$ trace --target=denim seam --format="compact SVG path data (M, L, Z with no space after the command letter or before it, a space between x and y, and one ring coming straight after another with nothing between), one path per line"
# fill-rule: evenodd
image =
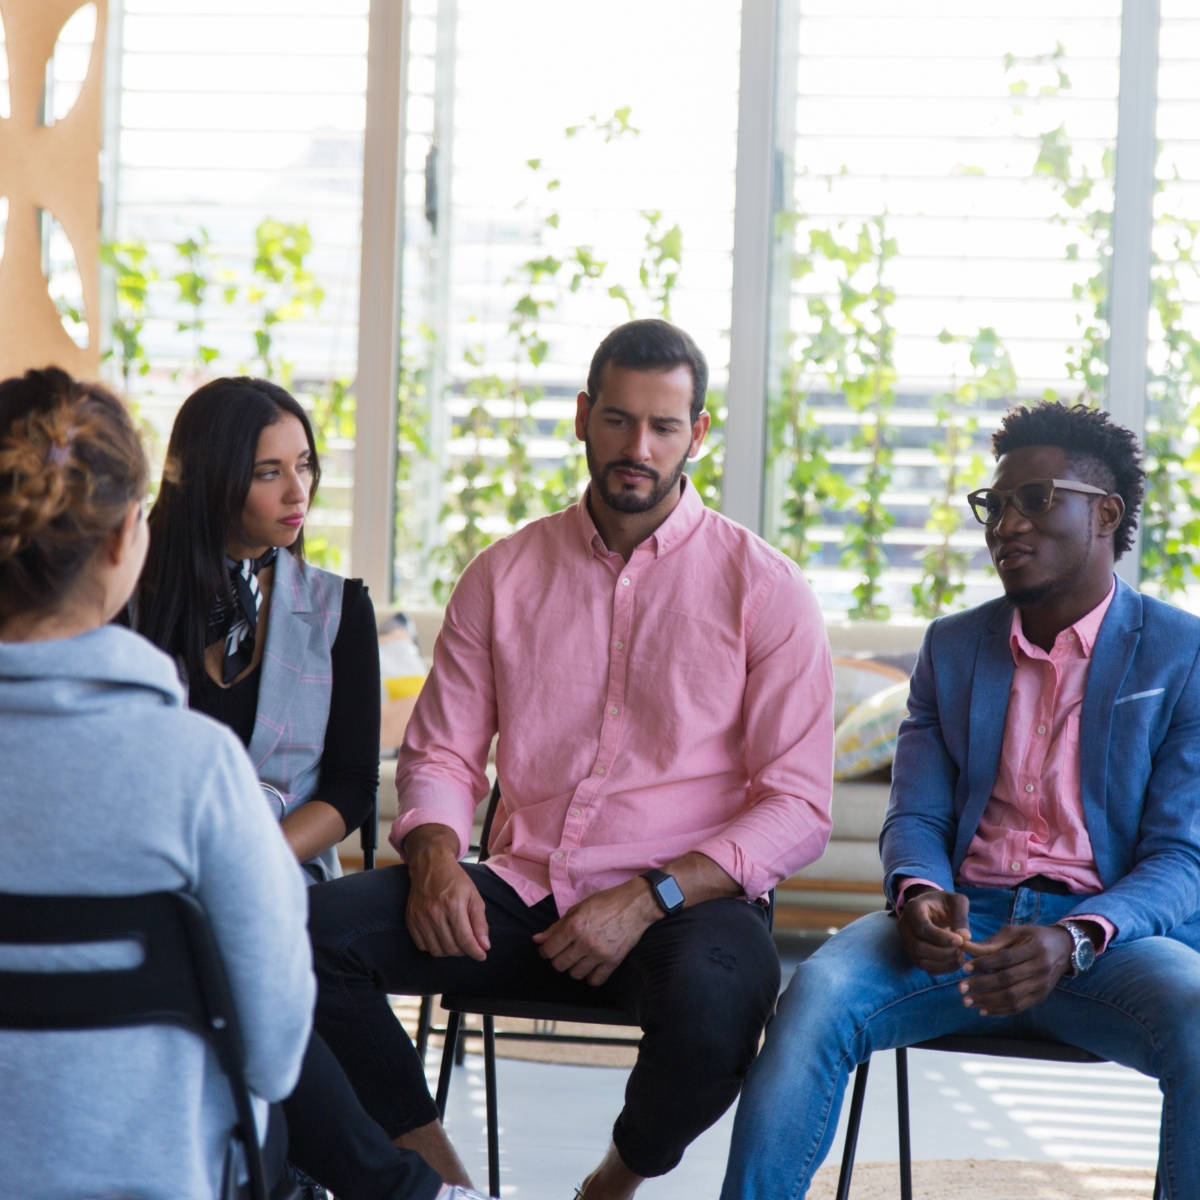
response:
M1056 990L1061 989L1063 993L1077 999L1084 999L1113 1009L1131 1020L1145 1031L1155 1052L1166 1071L1167 1062L1154 1031L1142 1018L1110 999L1092 995L1085 992L1079 992L1061 982L1056 985ZM1169 1120L1170 1113L1165 1096L1160 1123L1160 1157L1159 1170L1169 1167L1169 1157L1163 1152L1170 1138L1171 1124ZM1173 1180L1168 1177L1165 1181L1167 1188L1166 1194L1167 1200L1176 1194ZM1162 1091L1162 1077L1158 1081Z
M916 996L945 987L957 984L958 980L954 979L942 984L933 984L907 993L903 996L894 998L868 1015L862 1026L855 1034L854 1041L858 1039L873 1019L891 1007L904 1002ZM800 1188L807 1177L810 1186L812 1181L809 1174L816 1151L813 1150L800 1176L800 1180L790 1200L799 1200L801 1193ZM824 1122L816 1142L818 1149L823 1141L829 1122L833 1106L832 1098L825 1114ZM838 1063L839 1074L842 1066L854 1055L849 1051Z

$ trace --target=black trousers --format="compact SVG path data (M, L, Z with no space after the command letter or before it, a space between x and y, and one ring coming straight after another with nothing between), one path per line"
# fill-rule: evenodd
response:
M341 1063L368 1113L393 1137L433 1121L438 1115L413 1045L389 1007L387 994L473 993L500 998L550 1001L626 1009L636 1020L644 1034L612 1137L625 1165L642 1176L664 1175L678 1163L686 1147L730 1107L756 1054L760 1034L779 993L780 967L762 907L727 898L698 905L652 925L607 982L597 988L558 972L540 955L532 937L559 918L552 896L528 907L511 887L484 866L465 865L485 902L491 948L484 963L467 957L437 958L417 949L404 922L409 886L407 866L381 868L310 888L310 928L319 987L316 1026Z
M442 1179L417 1153L395 1147L385 1131L365 1113L336 1058L315 1031L308 1044L297 1088L281 1105L287 1124L282 1138L271 1138L281 1123L276 1121L277 1107L273 1105L264 1157L269 1179L275 1180L282 1171L284 1152L295 1165L342 1200L433 1200L442 1186Z

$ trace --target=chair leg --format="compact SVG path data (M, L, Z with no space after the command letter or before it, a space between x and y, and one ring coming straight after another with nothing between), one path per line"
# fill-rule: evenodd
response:
M847 1131L845 1145L835 1200L848 1200L858 1137L860 1128L870 1060L869 1058L857 1066Z
M488 1161L489 1196L498 1198L500 1194L500 1176L497 1085L496 1080L496 1041L493 1015L483 1015L483 1025Z
M1161 1166L1156 1172L1153 1194L1153 1200L1162 1200L1163 1194L1163 1190L1161 1174Z
M416 1051L423 1067L425 1063L428 1046L429 1034L432 1022L432 996L425 996L421 998L416 1043Z
M901 1200L912 1200L912 1181L907 1047L899 1047L896 1051L897 1097L900 1177L900 1192Z
M436 1104L440 1118L444 1123L446 1107L452 1072L455 1061L455 1053L459 1038L459 1028L462 1017L461 1013L452 1011L448 1015L436 1099Z

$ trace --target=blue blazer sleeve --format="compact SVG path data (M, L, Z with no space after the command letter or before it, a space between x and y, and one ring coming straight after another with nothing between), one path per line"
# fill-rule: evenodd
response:
M955 798L960 769L946 745L938 704L934 647L941 622L934 621L927 630L911 681L907 717L900 726L889 804L881 834L880 849L885 875L885 892L890 905L895 903L898 876L920 876L954 891L952 860L958 825Z
M1075 911L1104 916L1118 928L1112 944L1126 943L1143 937L1167 935L1200 914L1200 664L1195 657L1172 710L1165 736L1154 752L1137 830L1132 868L1098 895L1082 897ZM1153 648L1166 662L1177 657L1179 641ZM1122 748L1115 737L1109 756L1110 776L1119 767ZM1111 780L1108 801L1111 806L1124 781ZM1170 684L1169 672L1164 672L1164 682Z

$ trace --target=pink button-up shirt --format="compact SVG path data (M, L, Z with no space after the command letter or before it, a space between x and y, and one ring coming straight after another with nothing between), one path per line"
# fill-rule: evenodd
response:
M503 798L493 830L488 865L532 905L552 892L560 914L582 899L695 850L715 860L753 899L822 854L829 837L832 782L832 668L822 617L814 596L794 564L745 529L705 507L685 479L681 499L666 521L625 560L607 550L583 502L531 524L485 550L465 570L450 599L431 670L409 723L397 767L399 811L390 839L398 851L411 829L433 821L453 828L465 853L476 805L489 791L485 770L491 739L499 732L496 762Z
M1103 890L1085 821L1080 780L1079 723L1094 643L1116 590L1114 584L1103 601L1073 625L1059 633L1049 653L1027 641L1018 610L1014 612L1010 636L1014 665L999 767L991 795L959 871L958 881L968 886L1006 888L1037 874L1063 882L1076 894L1094 894ZM1105 928L1106 944L1116 929L1099 916L1080 914L1073 919L1090 919ZM925 880L906 880L906 887Z

